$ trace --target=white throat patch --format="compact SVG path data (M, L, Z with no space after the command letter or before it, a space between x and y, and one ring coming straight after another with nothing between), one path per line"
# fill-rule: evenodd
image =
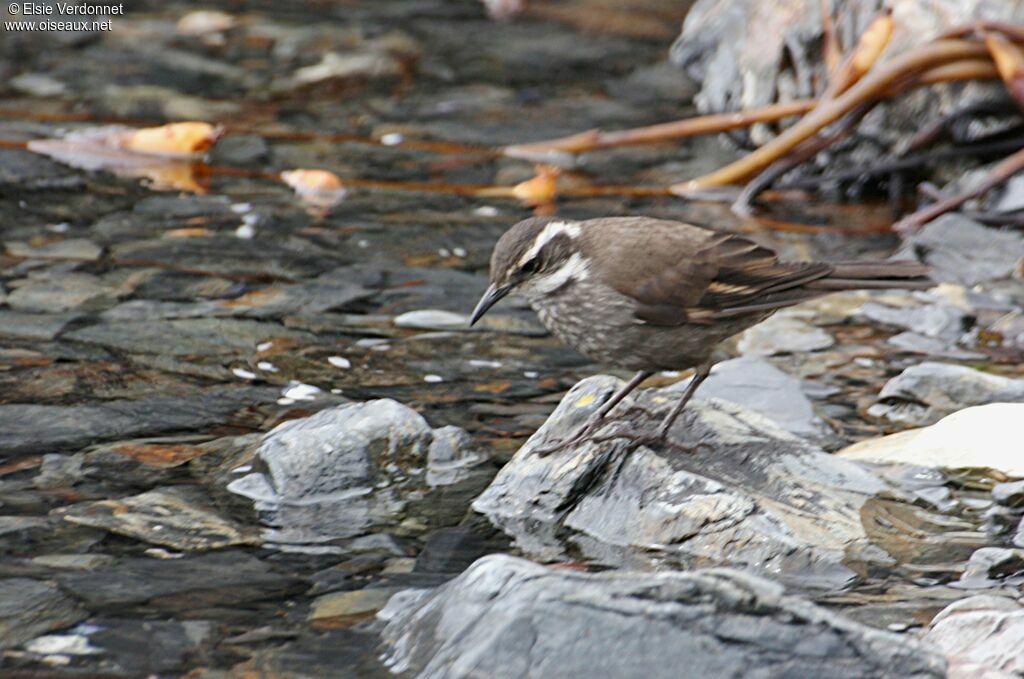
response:
M525 294L545 295L552 293L571 281L580 281L588 279L590 274L587 264L581 254L575 253L556 270L550 274L537 276L523 284Z
M574 239L578 237L581 231L580 226L574 223L561 221L554 221L547 224L541 231L530 248L520 259L517 265L521 267L535 257L545 245L560 234L566 234L569 238Z

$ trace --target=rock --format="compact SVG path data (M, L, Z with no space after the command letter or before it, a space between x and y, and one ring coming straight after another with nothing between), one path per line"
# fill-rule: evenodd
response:
M568 393L545 424L509 462L472 506L512 537L529 554L545 559L564 558L565 547L557 535L567 529L575 546L590 558L617 564L636 560L689 565L726 564L771 570L775 577L788 578L807 586L839 586L853 576L842 564L849 554L867 550L868 542L861 516L862 507L876 494L890 488L861 467L830 455L758 415L735 404L699 396L689 405L669 436L670 444L683 448L677 452L634 445L617 474L609 470L614 459L630 450L625 438L571 447L542 458L530 452L539 443L564 437L588 417L621 384L619 380L600 375L580 382ZM634 405L650 419L630 422L626 436L635 437L654 428L678 397L675 392L646 390L622 408Z
M117 534L185 551L201 551L245 544L259 544L258 536L202 507L206 493L199 488L178 486L164 490L155 490L124 498L80 503L56 510L57 515L72 523L104 529Z
M0 337L4 336L19 339L49 341L55 338L73 321L81 317L80 313L41 314L17 312L0 309Z
M355 404L347 404L324 410L311 417L290 421L276 427L263 438L256 455L268 471L248 474L228 484L229 491L251 498L264 523L271 527L264 533L268 541L289 543L320 542L363 535L372 529L398 525L407 503L401 488L426 483L453 483L461 479L459 469L483 462L484 456L466 449L471 443L462 431L447 427L433 431L420 414L388 398Z
M977 550L972 554L960 579L955 585L966 588L982 588L996 585L998 579L1016 576L1024 571L1024 551L1019 550L993 547L986 547Z
M924 636L924 641L944 653L949 662L949 679L971 679L977 677L997 679L1019 676L1024 672L1024 654L1020 653L1024 645L1024 606L1009 598L984 595L960 600L948 606L935 617Z
M66 239L52 242L37 246L17 241L9 241L4 243L8 255L16 257L34 259L52 259L90 261L98 260L102 252L102 248L88 239Z
M68 635L45 635L32 640L25 647L27 651L42 655L51 655L55 654L68 655L95 655L103 652L99 649L90 645L88 637L78 634Z
M747 330L739 337L738 348L743 355L760 356L770 356L780 354L813 351L830 347L835 343L833 337L827 332L791 315L777 314Z
M456 579L432 591L408 591L397 594L379 615L386 623L381 635L387 647L385 662L393 672L421 677L526 676L679 677L682 670L686 676L749 676L753 667L765 677L944 676L945 663L937 654L915 640L866 627L785 593L779 585L748 574L722 569L659 573L617 571L595 574L550 569L506 554L481 558Z
M920 230L908 237L894 258L913 258L931 266L930 276L936 281L960 283L967 286L1009 277L1024 257L1024 237L1017 231L987 227L957 213L948 213L927 224Z
M66 596L55 584L24 578L0 579L0 649L12 648L20 645L42 633L67 627L85 618L87 614L74 600Z
M919 426L931 424L945 416L965 407L997 402L1024 402L1024 379L1014 379L990 374L964 366L932 362L925 362L907 369L898 376L889 380L880 391L877 403L868 409L868 414L891 421Z
M426 309L407 312L394 318L395 327L418 329L435 330L468 330L468 315L442 310Z
M715 365L711 374L701 386L699 393L702 398L714 397L733 402L767 417L780 427L796 435L821 441L834 437L828 425L815 414L810 399L802 392L800 380L787 374L764 360L752 357L742 357L721 362ZM672 386L672 390L682 390L688 381Z
M202 663L206 658L213 637L214 625L206 620L165 621L110 618L100 618L92 621L89 643L104 653L104 662L117 668L119 675L140 677L180 675L192 663Z
M237 354L244 351L255 352L256 344L276 338L287 338L312 343L314 338L307 333L285 328L275 323L250 320L219 318L185 318L171 320L149 321L113 321L90 326L66 333L67 339L140 354L157 354L175 356L220 356Z
M970 325L967 314L959 308L943 303L929 304L907 308L899 308L871 302L862 306L859 313L870 320L904 329L926 337L955 342L961 338Z
M995 484L992 489L992 495L995 502L1000 505L1008 507L1017 508L1024 506L1024 480L1019 481Z
M83 600L90 608L120 607L143 604L149 610L169 611L188 611L221 605L237 605L242 602L278 598L304 588L304 583L291 576L272 572L268 565L243 552L227 550L169 560L149 558L126 558L113 567L59 574L54 577L65 590Z
M13 309L25 312L59 313L75 309L92 310L113 304L117 296L117 292L104 284L98 277L86 274L63 273L58 277L51 277L18 281L7 300L8 305Z
M279 395L277 388L238 388L215 389L189 397L154 398L131 401L112 401L98 405L60 406L25 404L0 404L0 454L43 453L55 450L80 448L92 442L124 438L167 431L198 429L223 422L234 413L255 403L273 402Z
M1020 454L1019 437L1020 423L1024 417L1024 403L993 403L963 409L944 418L931 426L858 442L840 451L838 455L853 460L867 460L877 462L892 462L953 469L962 468L991 468L1013 477L1024 477L1024 459Z
M90 570L110 566L117 560L113 556L105 554L46 554L32 558L33 563L49 568L67 570Z
M308 620L321 622L333 619L347 619L356 618L374 613L383 608L394 592L391 588L375 588L334 593L323 595L313 601Z

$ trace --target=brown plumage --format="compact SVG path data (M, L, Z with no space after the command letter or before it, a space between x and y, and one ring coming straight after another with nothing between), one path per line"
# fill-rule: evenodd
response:
M636 377L598 411L601 418L636 385L657 370L699 368L680 404L663 423L661 434L665 434L689 397L710 370L710 356L717 343L764 319L776 310L838 290L870 288L927 288L933 284L926 278L927 268L914 262L781 262L773 251L742 236L719 232L686 223L642 217L607 218L578 221L547 217L524 220L507 231L496 244L491 261L491 285L474 312L473 323L508 292L521 292L532 304L544 325L569 345L597 361L639 371Z

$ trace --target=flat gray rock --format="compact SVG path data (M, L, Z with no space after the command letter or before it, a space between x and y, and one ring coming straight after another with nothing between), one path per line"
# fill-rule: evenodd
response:
M506 554L483 557L456 579L432 591L410 590L396 594L378 616L386 622L382 635L387 649L385 661L392 671L423 679L477 677L642 677L674 679L680 677L933 677L945 677L945 663L939 655L916 640L873 629L786 594L781 586L758 577L726 569L660 573L622 571L592 574L550 569Z
M1024 256L1024 237L1018 231L984 226L964 216L954 213L948 213L927 224L919 231L908 237L894 258L913 258L931 266L930 276L936 281L959 283L969 286L1009 277Z
M15 647L45 632L70 626L85 618L87 614L75 601L67 596L54 584L23 578L0 579L0 650Z
M909 368L899 375L889 380L880 391L877 403L867 410L870 415L891 421L920 426L936 423L941 418L965 407L998 402L1024 402L1024 381L990 374L964 366L932 362L925 362Z
M112 321L86 327L66 333L66 339L118 349L132 353L183 356L199 355L204 356L231 355L248 350L255 353L256 345L272 338L290 338L313 342L314 337L307 333L283 327L276 323L244 319L218 318L184 318L169 320L141 321Z
M64 406L25 404L0 404L0 455L20 453L43 453L80 448L93 442L131 437L170 431L198 429L225 421L233 413L244 407L275 400L280 396L277 388L240 388L215 389L189 397L154 398L131 401L112 401L96 405Z
M853 575L843 564L849 556L870 550L860 511L877 492L892 491L887 484L856 464L830 456L820 448L784 430L766 418L731 402L697 397L688 406L670 434L670 445L654 449L637 444L614 475L616 460L630 449L626 438L568 447L542 459L531 450L544 441L562 438L588 418L622 382L604 375L580 381L566 396L542 428L516 454L473 505L528 553L541 558L565 558L565 536L589 557L618 565L634 561L699 565L731 565L771 570L777 577L790 578L804 585L840 586ZM641 421L630 421L625 432L633 438L653 431L679 394L669 391L645 390L627 403L648 412Z
M784 372L765 360L755 357L742 357L717 363L711 374L701 386L699 393L701 398L715 397L738 404L765 416L784 429L799 436L821 442L834 437L832 430L814 411L810 400L802 390L800 380ZM689 381L672 386L671 390L682 390Z

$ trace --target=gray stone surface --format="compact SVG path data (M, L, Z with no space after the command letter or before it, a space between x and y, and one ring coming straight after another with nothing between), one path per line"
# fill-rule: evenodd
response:
M949 662L949 679L969 679L979 677L990 679L1020 677L1024 672L1024 606L1010 598L983 595L960 600L947 607L935 617L924 636L925 641L945 654Z
M45 632L71 626L88 615L74 600L66 596L55 584L24 578L0 579L0 650L15 647Z
M1024 256L1024 237L1017 231L984 226L962 215L951 213L938 218L907 238L895 258L912 257L931 266L931 276L935 281L960 283L968 286L1009 277Z
M920 426L932 424L947 415L966 407L997 402L1024 402L1024 380L1004 377L987 373L964 366L932 362L925 362L909 368L886 383L879 394L877 403L867 410L870 415L891 421Z
M812 325L793 314L784 312L775 315L743 332L738 341L738 348L742 354L750 356L768 356L798 352L812 351L831 347L835 342L829 333Z
M766 417L785 430L802 437L821 441L833 439L832 431L824 421L815 414L810 399L802 392L800 380L784 372L765 360L754 357L741 357L716 364L711 374L700 387L699 396L705 399L713 397L739 404ZM673 390L682 390L689 381L674 385Z
M810 585L839 586L852 577L843 560L869 547L860 515L866 500L891 488L859 466L834 457L757 414L729 402L697 396L670 432L670 443L682 448L635 446L615 475L615 460L629 451L625 438L568 447L542 459L530 451L536 445L565 436L587 418L621 382L601 375L583 381L568 393L546 423L509 462L472 506L512 537L529 554L542 558L561 558L566 546L558 534L566 530L583 554L617 564L650 559L696 565L724 564L771 570L774 575ZM634 403L650 413L642 422L630 421L624 433L632 439L652 430L679 396L671 391L640 391Z
M387 623L382 634L387 646L386 662L394 672L422 678L511 677L729 677L944 677L943 658L915 640L872 629L785 594L779 584L728 569L665 573L622 572L591 574L554 570L508 555L495 555L482 558L456 579L432 591L411 590L395 595L379 616Z
M176 356L206 356L229 355L248 350L254 353L257 344L272 338L291 338L312 342L313 337L307 333L285 328L275 323L251 320L220 318L185 318L181 319L150 321L115 321L89 326L66 333L68 339L141 354L156 354Z
M251 387L216 389L190 397L144 399L135 401L113 401L96 405L60 406L25 404L0 404L0 454L27 453L43 453L80 448L92 442L171 431L206 427L226 420L233 413L254 403L273 401L279 396L278 389Z
M123 498L79 503L55 510L57 514L69 522L107 530L114 533L184 551L202 551L243 544L258 544L258 536L255 531L245 529L203 506L206 494L201 488L178 486L164 490L155 490Z
M472 443L463 431L450 427L432 430L424 418L411 409L388 398L361 403L341 405L302 419L288 421L265 435L256 454L266 471L252 472L229 483L228 490L252 499L267 529L264 534L268 541L290 543L319 542L362 535L371 529L397 525L408 503L403 487L426 484L443 485L460 481L486 458L468 448Z

